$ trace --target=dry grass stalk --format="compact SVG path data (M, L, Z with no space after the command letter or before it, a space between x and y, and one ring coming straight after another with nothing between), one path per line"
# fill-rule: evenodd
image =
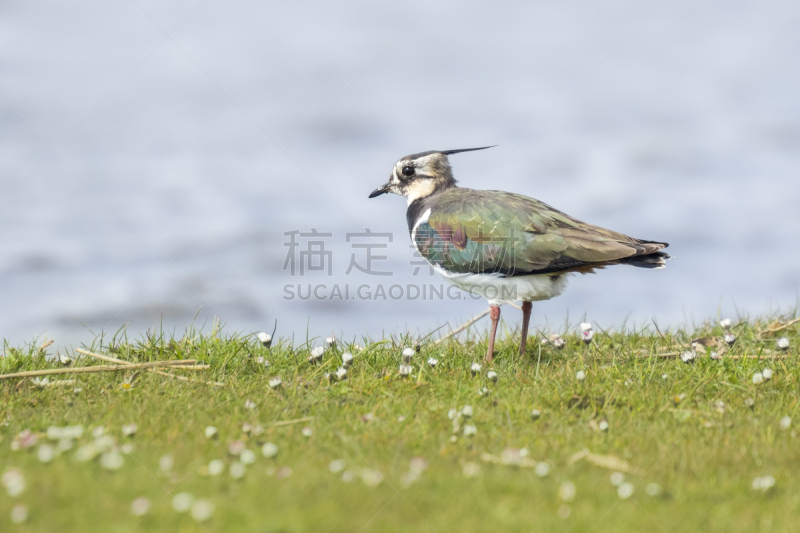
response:
M462 325L441 338L433 342L433 346L437 345L441 343L447 339L456 335L470 326L482 318L486 316L491 312L491 307L485 311L478 315L477 315Z
M219 382L198 380L193 379L182 376L178 376L154 369L148 369L148 371L156 374L186 382L199 383L207 384L221 387L225 385ZM81 349L76 349L78 353L109 362L113 362L122 365L131 365L131 362L105 355L96 353ZM189 361L196 363L196 360L184 360Z
M209 369L210 365L203 365L187 366L186 362L180 361L156 361L158 362L139 363L127 365L106 365L87 367L48 369L22 372L0 375L0 380L44 376L66 374L93 373L112 372L151 368L158 367L174 367L179 366L185 369Z

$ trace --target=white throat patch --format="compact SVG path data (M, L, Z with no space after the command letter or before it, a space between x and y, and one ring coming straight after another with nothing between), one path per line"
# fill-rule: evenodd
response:
M435 179L423 179L414 182L407 187L406 190L407 205L409 205L415 200L429 195L433 193L435 189Z

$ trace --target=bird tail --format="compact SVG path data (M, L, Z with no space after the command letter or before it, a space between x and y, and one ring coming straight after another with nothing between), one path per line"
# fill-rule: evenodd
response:
M658 269L665 268L666 264L666 260L671 259L670 255L664 252L657 252L652 254L637 256L628 259L620 262L633 266L643 268Z
M665 268L667 260L672 257L668 254L660 250L668 246L668 243L660 243L649 241L640 241L644 248L643 253L621 260L620 263L642 268L657 269Z

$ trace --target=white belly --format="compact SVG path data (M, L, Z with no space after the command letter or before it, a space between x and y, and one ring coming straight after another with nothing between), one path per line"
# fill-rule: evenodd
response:
M504 277L499 274L450 273L434 265L434 269L450 283L471 294L485 297L493 306L515 301L538 301L550 299L561 294L566 287L568 274L545 274L524 276Z

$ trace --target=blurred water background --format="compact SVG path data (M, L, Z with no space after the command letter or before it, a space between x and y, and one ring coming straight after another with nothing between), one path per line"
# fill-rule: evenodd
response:
M621 267L574 279L563 297L534 305L533 326L553 330L586 317L604 328L648 324L690 326L701 319L792 310L798 301L800 124L800 3L589 0L574 2L415 0L404 2L268 2L220 0L73 2L3 0L0 4L0 335L14 346L45 335L61 346L74 346L126 325L134 336L153 328L180 332L191 323L208 328L216 316L234 332L270 331L276 319L279 337L356 336L408 331L423 334L444 323L457 324L487 307L482 301L326 301L285 299L285 284L372 285L442 284L411 264L404 200L395 196L367 200L368 192L385 182L396 159L411 152L499 144L497 148L450 158L462 186L509 190L533 196L586 221L644 238L669 242L673 259L663 272ZM288 231L327 231L332 271L292 276L286 267ZM395 236L375 268L394 273L383 278L348 268L354 249L345 234L367 229ZM506 307L503 316L516 327L520 312Z

